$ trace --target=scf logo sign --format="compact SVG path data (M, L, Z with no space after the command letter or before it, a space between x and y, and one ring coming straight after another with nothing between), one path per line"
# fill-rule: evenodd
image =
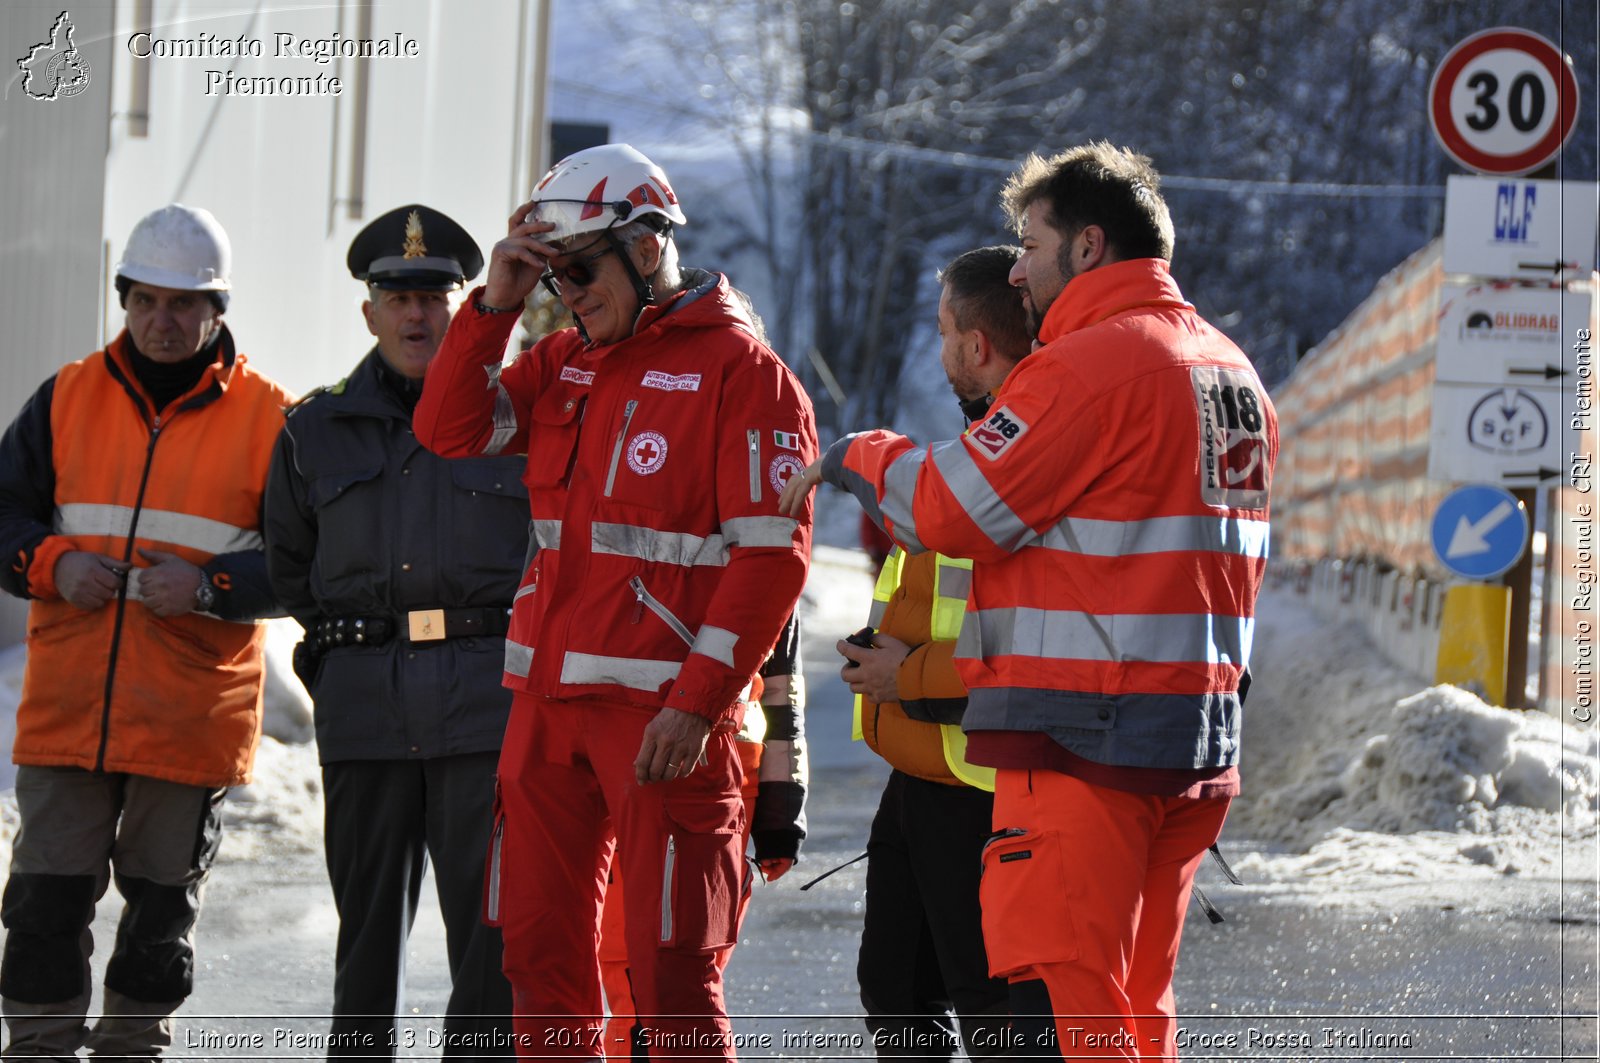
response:
M1494 215L1494 241L1499 242L1525 243L1529 241L1537 189L1535 185L1503 182L1498 185Z

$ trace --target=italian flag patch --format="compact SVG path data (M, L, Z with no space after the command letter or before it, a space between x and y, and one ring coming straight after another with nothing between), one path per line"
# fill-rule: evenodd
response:
M773 434L775 445L780 448L795 451L800 451L800 438L798 434L779 431L775 430Z

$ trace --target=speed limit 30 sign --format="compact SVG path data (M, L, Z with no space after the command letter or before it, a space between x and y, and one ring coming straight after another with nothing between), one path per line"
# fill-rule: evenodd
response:
M1434 133L1447 153L1465 167L1483 174L1518 175L1534 171L1554 159L1574 130L1578 107L1578 86L1569 62L1554 44L1542 36L1520 28L1502 27L1476 33L1457 44L1439 64L1430 86L1429 114Z

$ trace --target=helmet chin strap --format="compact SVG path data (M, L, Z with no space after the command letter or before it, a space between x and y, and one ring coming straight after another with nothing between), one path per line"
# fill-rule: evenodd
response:
M621 260L627 272L639 302L639 307L635 317L635 323L645 307L654 304L656 299L652 286L641 276L633 263L627 246L608 228L603 234Z

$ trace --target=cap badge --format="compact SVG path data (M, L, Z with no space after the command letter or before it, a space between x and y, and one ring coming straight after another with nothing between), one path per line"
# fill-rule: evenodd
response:
M418 211L412 210L408 216L405 231L405 241L403 247L403 259L423 258L427 256L427 250L423 240L423 229Z

